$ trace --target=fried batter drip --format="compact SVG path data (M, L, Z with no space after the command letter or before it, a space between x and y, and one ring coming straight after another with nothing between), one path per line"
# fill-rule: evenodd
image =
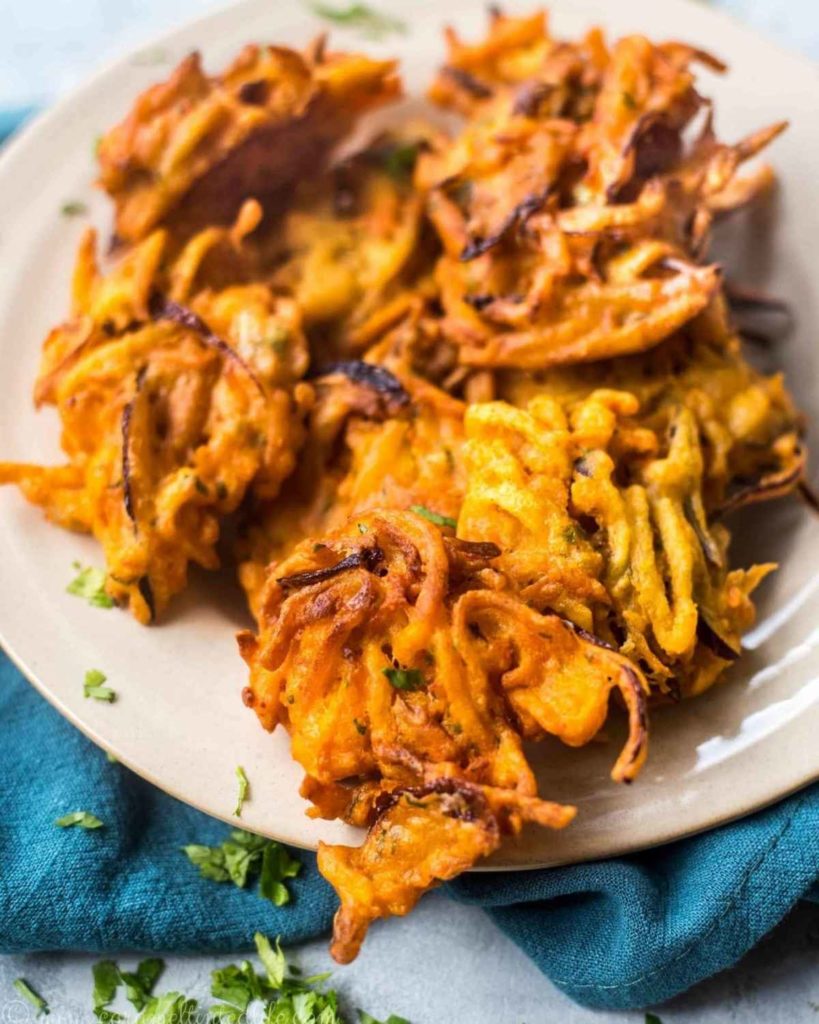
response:
M318 866L340 895L331 951L342 962L354 958L373 919L408 912L425 890L468 869L529 823L562 829L575 811L542 799L523 744L552 736L575 748L594 739L614 705L628 717L628 739L613 760L612 779L634 781L648 753L648 707L703 692L739 656L742 633L753 620L752 591L773 566L732 567L726 521L736 507L789 493L803 476L802 423L780 376L766 377L747 364L729 305L777 306L735 287L725 293L720 268L705 262L713 224L769 189L771 171L740 169L780 132L778 123L730 146L716 139L710 103L699 93L693 69L725 70L719 61L687 45L629 36L610 45L597 28L575 43L553 38L542 13L519 19L495 13L485 40L472 45L447 32L448 55L429 95L463 119L450 134L414 122L338 152L357 116L399 94L393 62L328 51L320 40L302 54L280 47L247 47L224 74L209 78L194 55L144 95L100 144L100 182L114 202L117 234L106 267L99 266L93 231L80 242L70 317L46 338L34 401L58 409L65 466L0 463L0 482L13 482L57 524L94 534L105 552L107 592L142 622L153 621L185 585L189 562L212 569L225 520L236 514L238 572L258 628L239 637L251 680L243 695L266 729L287 728L312 816L340 819L368 830L360 847L321 845Z

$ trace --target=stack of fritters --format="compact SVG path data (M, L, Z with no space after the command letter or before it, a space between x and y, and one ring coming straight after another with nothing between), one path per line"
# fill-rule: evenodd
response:
M485 41L469 46L449 32L447 61L432 85L430 99L464 117L457 134L408 123L341 158L335 148L360 115L399 93L393 64L328 51L322 39L302 54L276 47L250 47L224 75L210 79L192 56L163 84L151 88L100 144L101 182L116 206L111 266L99 271L93 231L80 244L71 317L46 340L35 400L58 406L68 464L57 468L4 464L0 471L59 524L94 533L104 548L109 595L147 623L185 586L188 563L213 568L223 520L235 514L241 529L235 558L258 628L239 637L252 676L243 697L267 729L286 726L314 814L367 827L361 848L321 846L318 863L341 897L332 952L340 961L353 958L372 919L407 912L427 888L468 868L528 822L563 828L575 812L541 799L522 744L549 734L581 747L602 728L612 698L628 712L629 735L611 776L629 783L647 756L647 706L702 692L739 655L741 633L753 619L752 590L772 567L730 568L725 516L743 503L784 494L798 485L803 468L799 418L780 378L761 376L744 360L717 266L706 262L712 226L773 184L768 168L740 169L784 127L777 124L731 146L716 139L710 103L697 92L691 67L723 65L692 47L629 36L610 46L597 29L575 44L552 38L543 13L518 20L495 13Z

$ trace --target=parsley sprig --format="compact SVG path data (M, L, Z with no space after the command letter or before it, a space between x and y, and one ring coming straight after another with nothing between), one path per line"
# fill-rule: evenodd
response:
M368 4L355 2L343 7L335 7L323 2L313 2L310 6L316 15L339 26L358 31L367 38L374 40L382 39L391 34L407 34L407 23L398 18L379 12Z
M457 526L457 520L451 517L440 514L422 505L410 505L409 510L425 519L435 525L450 527L454 530Z
M412 668L392 667L387 667L382 670L391 685L397 689L407 691L417 691L426 687L426 682L423 675L420 670Z
M250 787L249 781L245 772L242 766L237 766L235 772L238 782L237 802L233 813L240 818L244 803L248 796Z
M79 562L75 561L72 566L78 575L67 587L67 593L84 598L94 607L107 608L113 607L115 602L105 591L105 585L106 575L104 571L95 567L83 567Z
M114 690L103 685L107 679L106 675L101 671L97 669L90 669L86 671L84 681L84 697L110 703L114 702L116 698L116 694Z
M12 983L15 990L35 1008L38 1016L41 1014L47 1015L50 1011L47 1002L22 978L18 978Z
M277 906L282 906L289 902L291 896L285 881L296 877L301 869L301 862L290 855L286 848L279 843L242 830L233 830L227 840L217 846L191 844L183 847L183 851L191 862L198 868L202 877L220 883L231 882L239 888L246 888L248 883L258 877L260 895L270 900Z
M198 1001L176 991L155 995L154 990L165 966L161 959L152 957L141 961L134 971L125 971L112 959L101 960L92 967L92 1001L94 1017L101 1024L124 1024L126 1017L110 1008L120 990L139 1014L134 1024L189 1024L206 1020L210 1024L242 1024L249 1019L262 1021L266 1024L352 1024L350 1019L341 1012L337 993L323 985L331 976L327 973L303 977L300 968L288 963L278 937L273 941L258 931L253 937L262 971L250 960L217 968L211 972L211 996L219 1002L209 1007L200 1007ZM38 1013L49 1013L49 1006L21 977L13 983L16 990L35 1007ZM377 1018L360 1009L356 1013L359 1024L382 1024ZM405 1018L391 1014L383 1024L411 1024Z

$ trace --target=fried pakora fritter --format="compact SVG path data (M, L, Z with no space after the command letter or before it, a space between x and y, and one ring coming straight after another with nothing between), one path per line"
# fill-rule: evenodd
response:
M521 20L494 16L488 39L470 48L451 35L449 60L431 89L432 99L470 115L463 131L452 140L443 138L420 158L416 181L428 194L428 210L445 250L436 270L444 311L442 335L458 347L460 361L473 366L536 369L639 352L659 343L706 308L720 286L719 268L701 264L712 220L749 200L771 180L769 172L738 179L737 167L769 142L785 125L775 125L730 148L715 141L710 110L694 143L685 145L682 133L708 104L696 91L690 65L698 61L720 70L721 65L698 50L675 43L653 45L642 36L626 36L609 49L597 32L573 46L550 38L543 15Z
M184 59L168 80L143 92L126 119L103 136L99 144L100 184L115 203L117 236L128 242L137 242L166 220L180 228L227 222L247 196L268 196L303 176L313 175L324 165L333 146L348 133L360 114L398 96L400 89L393 61L375 61L361 55L328 52L321 39L303 54L284 47L248 45L224 73L213 77L206 75L197 52Z
M115 202L117 234L110 265L99 267L93 231L80 243L70 316L45 341L34 399L60 413L65 467L0 464L0 482L14 482L59 525L94 533L105 552L108 594L143 622L153 621L184 586L189 563L214 568L224 523L235 517L237 570L257 627L238 638L251 677L242 697L266 729L287 728L312 817L338 818L367 830L360 847L320 845L318 866L340 895L331 951L343 963L355 957L372 920L408 912L427 889L473 866L529 823L562 829L576 813L541 796L524 746L550 735L575 748L597 737L612 709L625 712L629 734L611 769L614 782L633 782L648 754L648 708L704 692L736 658L755 611L750 595L773 566L732 567L727 520L737 507L794 491L804 476L803 424L780 375L766 376L749 365L727 300L749 294L725 289L721 268L705 262L713 225L771 187L770 169L739 170L783 129L778 123L730 146L719 141L692 69L724 65L693 47L629 36L610 45L597 28L575 43L553 38L542 13L519 19L494 12L486 39L469 45L448 31L448 59L429 90L433 101L463 118L452 132L406 123L342 153L335 150L360 114L399 94L393 65L312 45L304 55L278 47L248 47L222 76L207 77L195 56L143 96L100 145L101 183Z

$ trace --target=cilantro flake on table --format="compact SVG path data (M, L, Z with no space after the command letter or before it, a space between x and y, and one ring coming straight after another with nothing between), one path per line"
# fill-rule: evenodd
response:
M113 960L103 960L92 967L94 1013L100 1024L118 1024L124 1017L107 1009L122 984L126 985L126 995L140 1013L134 1024L243 1024L250 1020L271 1024L352 1024L351 1020L340 1011L337 992L320 987L331 975L322 973L303 978L300 968L288 964L278 936L274 941L257 931L254 941L263 972L259 973L251 960L219 967L211 972L211 994L218 1002L208 1007L200 1007L197 1001L175 991L156 996L151 993L165 964L155 957L142 961L133 973L123 972ZM360 1009L357 1016L358 1024L382 1024L371 1015ZM405 1018L391 1014L383 1024L411 1024ZM250 837L266 843L261 837Z
M238 782L237 802L233 813L240 818L244 803L248 796L250 787L248 778L242 766L237 766L235 772Z
M84 567L76 560L72 564L77 575L66 588L68 593L86 599L91 606L103 608L112 608L116 602L105 592L105 584L106 576L105 571L95 567Z
M158 997L152 998L136 1020L135 1024L192 1024L197 1018L198 1002L177 992L170 992Z
M70 812L55 820L54 825L61 828L75 827L76 826L86 830L94 830L103 827L103 822L93 814L87 811L81 810Z
M101 960L92 967L93 985L92 998L94 1015L101 1024L115 1024L126 1019L121 1015L108 1009L120 986L124 986L124 993L126 998L139 1013L156 1001L152 994L157 981L164 969L164 962L154 956L141 961L133 972L122 971L115 961L109 960Z
M90 669L86 671L84 681L84 697L110 703L116 701L116 694L114 690L103 685L106 681L107 677L103 672L97 669Z
M339 26L356 30L366 37L374 40L381 39L390 34L407 34L407 25L403 20L376 10L368 4L356 2L349 4L345 7L335 7L325 2L314 2L310 5L314 14Z
M12 983L15 990L35 1008L38 1016L41 1014L47 1015L50 1011L48 1004L23 978L18 978Z
M231 882L239 888L245 888L250 881L259 878L259 893L279 907L290 901L290 893L285 884L286 880L297 876L301 868L301 862L291 856L284 846L272 840L241 830L233 830L227 840L217 846L191 844L181 848L186 856L199 870L201 877L217 882Z
M437 513L423 505L411 505L408 510L427 520L435 525L449 527L453 529L457 528L457 519Z

